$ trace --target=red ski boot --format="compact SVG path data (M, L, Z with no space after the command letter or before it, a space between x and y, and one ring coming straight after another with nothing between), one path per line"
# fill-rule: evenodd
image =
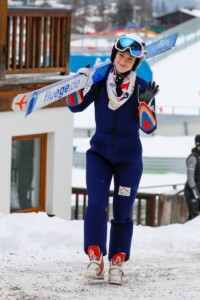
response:
M121 285L123 281L124 274L123 267L123 263L125 259L126 255L125 253L117 253L112 257L109 272L109 283L112 284Z
M89 257L90 261L87 267L87 269L85 273L85 277L93 279L104 279L104 272L105 274L104 268L103 253L101 253L99 247L97 246L89 246L87 250L87 253Z

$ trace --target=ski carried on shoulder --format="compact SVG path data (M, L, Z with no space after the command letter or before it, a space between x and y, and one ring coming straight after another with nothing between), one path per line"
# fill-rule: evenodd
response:
M62 80L33 91L26 93L22 94L18 94L13 100L12 105L12 110L16 112L22 111L26 112L26 116L32 113L33 111L38 110L52 103L77 92L98 82L106 77L112 67L112 64L109 60L90 69L90 73L88 77L83 74L76 73L75 75L70 75ZM147 45L147 60L162 53L171 49L175 46L178 34L179 33L175 33ZM75 97L73 103L71 102L68 104L75 106L81 103L80 102L79 97Z
M25 111L27 116L29 114L34 110L38 110L52 103L70 95L103 79L108 73L112 66L112 62L104 62L95 67L91 68L89 78L83 74L76 73L75 75L70 75L62 80L41 88L24 94L19 94L13 99L12 106L13 111Z

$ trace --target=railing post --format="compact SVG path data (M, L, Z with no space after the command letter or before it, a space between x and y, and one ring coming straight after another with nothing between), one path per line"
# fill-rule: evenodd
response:
M79 210L79 195L80 194L76 193L76 197L75 210L75 219L78 220Z
M6 47L7 31L7 0L1 0L0 19L0 80L1 80L5 79L6 69L6 55L7 51Z
M160 195L159 215L158 226L167 225L177 223L184 223L187 221L188 217L188 211L186 201L184 196L178 195L168 200L168 199L167 195L162 195L161 197Z
M88 195L84 194L83 197L83 220L85 218L86 210L86 204L87 206L86 201L87 203L86 196Z
M148 226L152 226L152 227L156 226L156 198L154 195L153 197L149 197L147 201L146 208L146 225Z
M141 223L141 200L142 199L138 198L138 203L137 218L137 225L140 225Z

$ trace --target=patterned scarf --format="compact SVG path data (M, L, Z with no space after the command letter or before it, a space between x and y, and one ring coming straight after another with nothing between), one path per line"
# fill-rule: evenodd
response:
M116 79L117 75L114 67L110 72L107 79L107 89L109 101L108 107L112 110L116 110L117 109L123 105L129 99L133 92L135 87L136 77L136 73L132 71L129 72L127 76L125 76L120 86L121 92L122 92L120 96L117 95L116 87L117 89L116 83Z

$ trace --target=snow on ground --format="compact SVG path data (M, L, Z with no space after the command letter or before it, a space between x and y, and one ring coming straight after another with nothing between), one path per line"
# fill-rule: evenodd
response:
M49 217L44 213L0 215L0 260L1 264L0 273L0 300L67 300L74 299L91 300L95 299L100 300L106 299L111 300L117 299L138 300L152 299L157 300L165 299L170 300L199 300L200 290L200 237L199 233L200 221L200 216L195 219L184 224L176 224L154 228L145 226L135 226L131 252L131 258L125 265L125 280L123 286L117 286L109 285L107 281L107 272L104 281L88 281L83 275L88 259L83 250L83 221L68 221L55 217ZM105 256L106 270L109 264ZM110 227L108 222L108 237Z

